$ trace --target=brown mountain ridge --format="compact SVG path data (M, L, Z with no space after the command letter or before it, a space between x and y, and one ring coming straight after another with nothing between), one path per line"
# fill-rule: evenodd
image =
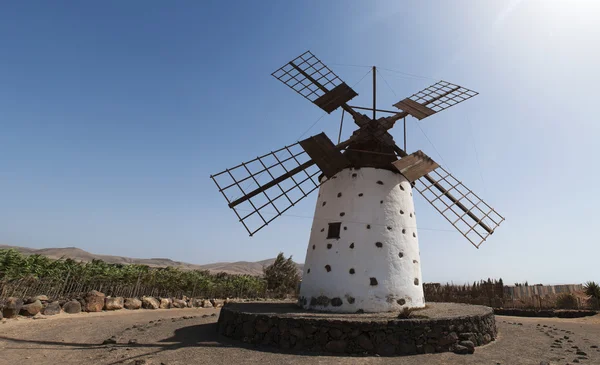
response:
M76 247L50 248L37 249L17 246L0 245L0 249L14 249L25 255L37 254L45 256L52 259L69 258L73 259L77 261L88 262L94 259L102 260L109 263L116 264L135 264L146 265L152 267L176 267L185 270L208 270L212 273L217 273L224 272L230 274L241 274L258 276L262 275L264 266L268 266L274 262L275 258L254 262L243 261L233 262L221 262L202 265L199 265L176 261L166 258L154 258L144 259L119 256L94 254ZM296 263L301 274L304 265Z

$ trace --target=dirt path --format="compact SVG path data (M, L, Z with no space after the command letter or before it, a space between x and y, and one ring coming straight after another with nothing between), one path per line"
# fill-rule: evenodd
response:
M0 364L137 364L206 364L399 364L476 364L505 365L528 364L539 365L541 361L547 361L551 364L573 364L575 358L582 364L600 364L600 349L592 346L600 346L600 316L578 319L525 318L496 316L500 337L489 345L477 348L474 355L458 355L447 353L395 358L373 357L347 357L296 355L244 347L238 343L216 336L217 309L173 309L168 310L154 310L122 311L72 315L63 314L38 320L26 319L10 320L0 324ZM102 345L103 341L115 335L117 345ZM586 355L577 355L576 351L584 351ZM128 344L131 339L137 343Z

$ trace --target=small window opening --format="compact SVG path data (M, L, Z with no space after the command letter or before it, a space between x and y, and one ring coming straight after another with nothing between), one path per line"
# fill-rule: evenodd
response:
M340 238L341 222L337 222L333 223L329 223L328 233L327 235L327 239L329 239L333 238L338 239Z

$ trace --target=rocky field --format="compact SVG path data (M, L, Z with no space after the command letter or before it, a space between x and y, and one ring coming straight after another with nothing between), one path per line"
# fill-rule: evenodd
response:
M498 338L494 342L477 348L473 355L459 355L450 353L432 354L405 357L347 356L335 356L312 354L291 354L266 348L256 348L244 345L217 335L216 326L219 310L214 308L186 308L173 310L124 310L71 314L63 313L52 316L22 317L8 320L3 319L0 325L0 364L135 364L164 365L205 363L210 364L374 364L488 364L492 365L535 364L600 364L600 316L572 319L544 318L528 318L497 316Z

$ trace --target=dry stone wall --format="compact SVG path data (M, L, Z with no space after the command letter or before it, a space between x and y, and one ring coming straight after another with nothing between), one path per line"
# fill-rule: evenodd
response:
M127 310L136 310L142 308L147 309L198 308L217 308L222 306L226 303L235 300L227 299L211 299L189 298L185 297L181 298L163 298L145 297L139 298L106 297L103 293L93 290L77 298L54 300L45 295L38 296L24 299L11 297L0 303L0 319L7 318L14 318L20 315L25 316L32 317L40 315L54 315L62 313L74 314L82 312L90 312L109 311L126 309Z
M219 334L251 344L267 346L287 350L352 354L377 354L382 356L405 355L453 351L457 353L472 353L477 346L486 344L495 339L497 334L494 315L491 309L484 314L444 319L402 319L376 322L372 321L300 318L281 317L275 314L260 314L237 311L230 306L223 306L218 323Z

